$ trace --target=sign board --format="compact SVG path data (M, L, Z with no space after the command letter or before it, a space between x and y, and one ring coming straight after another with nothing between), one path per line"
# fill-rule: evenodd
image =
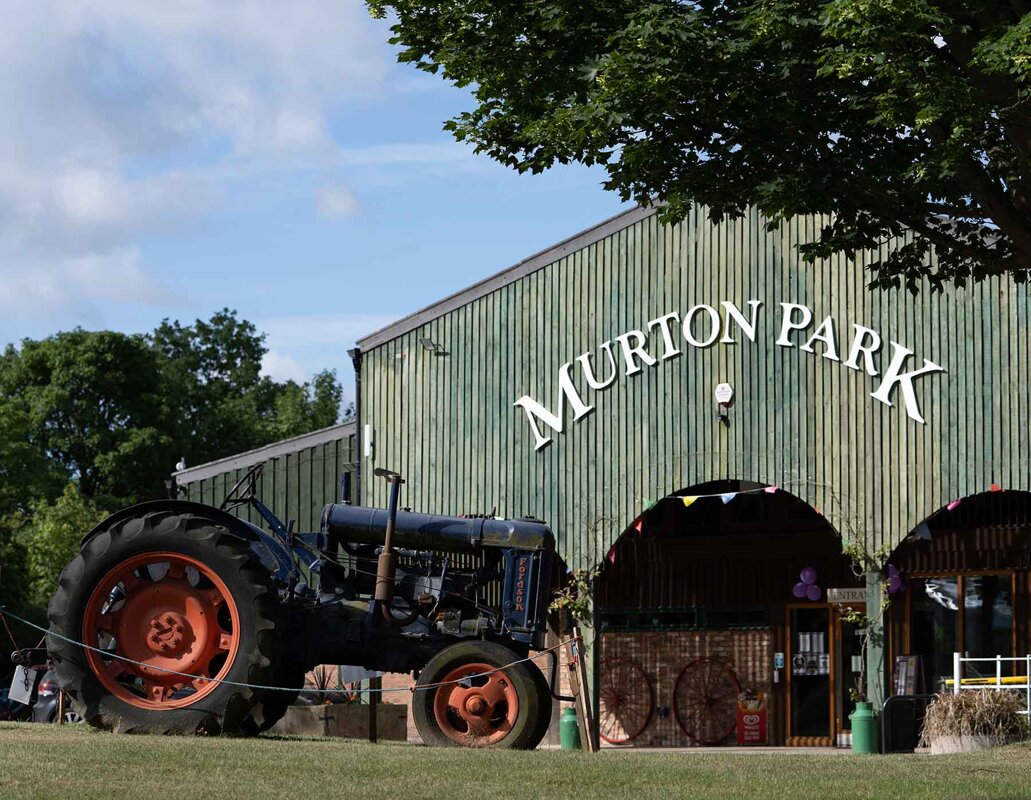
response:
M717 403L725 405L730 403L733 399L734 393L733 387L728 383L722 383L717 385L714 392Z
M895 658L894 695L909 695L916 694L920 683L921 664L919 655L900 655Z
M10 700L26 705L30 704L33 692L35 688L37 675L37 670L27 668L23 666L18 666L15 671L8 696Z
M738 697L736 721L736 735L738 744L745 745L761 745L767 743L767 709L766 694L762 692L742 692Z
M785 666L785 656L784 652L776 652L774 655L774 669L783 669Z
M867 590L864 588L828 588L827 592L828 602L836 604L867 603Z

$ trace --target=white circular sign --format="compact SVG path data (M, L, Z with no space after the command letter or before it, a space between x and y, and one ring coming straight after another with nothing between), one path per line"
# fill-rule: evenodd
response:
M715 398L718 403L723 404L729 404L733 398L734 394L733 387L728 383L721 383L715 387Z

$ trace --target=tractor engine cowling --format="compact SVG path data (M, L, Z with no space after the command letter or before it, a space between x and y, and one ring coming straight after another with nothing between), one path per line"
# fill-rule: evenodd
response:
M530 519L506 520L500 519L456 517L397 511L394 545L407 548L457 552L472 552L482 547L533 550L554 550L555 540L550 528L542 522ZM338 504L327 504L322 514L322 530L348 542L375 544L383 542L389 513L386 509Z

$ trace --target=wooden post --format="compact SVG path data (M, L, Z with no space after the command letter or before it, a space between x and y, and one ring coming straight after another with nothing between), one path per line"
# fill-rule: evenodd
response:
M58 697L57 720L58 724L64 724L65 708L65 693L59 690Z
M581 736L581 741L589 752L595 752L597 748L594 733L595 728L590 693L583 639L579 627L573 627L573 638L570 644L570 659L567 664L569 672L571 690L576 698L577 718Z
M363 702L368 706L368 739L370 743L378 743L378 707L381 701L382 677L377 676L362 680L363 689L362 694Z

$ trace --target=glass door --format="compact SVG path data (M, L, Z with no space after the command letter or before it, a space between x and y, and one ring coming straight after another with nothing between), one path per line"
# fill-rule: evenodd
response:
M835 694L836 742L837 746L847 746L850 742L851 724L849 716L855 709L855 702L852 698L854 689L865 692L866 687L860 684L865 681L863 643L859 626L842 618L840 614L836 613L835 657L834 662ZM854 606L855 610L861 614L865 614L865 606Z
M810 605L803 607L788 608L789 620L788 704L788 745L830 746L832 742L832 714L833 678L831 659L832 648L830 607L824 605Z

